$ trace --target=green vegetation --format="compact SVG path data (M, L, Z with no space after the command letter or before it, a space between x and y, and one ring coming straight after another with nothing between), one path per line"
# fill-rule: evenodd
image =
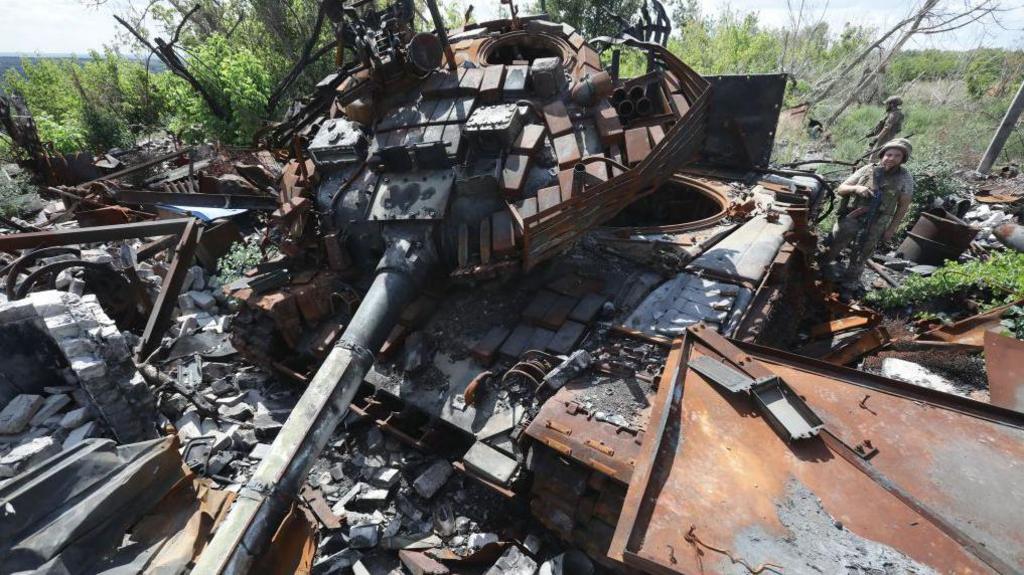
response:
M88 149L99 152L113 146L124 146L156 129L166 129L188 141L217 140L231 144L249 144L261 125L278 118L292 97L306 94L333 66L332 50L309 67L279 99L271 98L300 56L317 19L318 0L290 0L286 2L200 0L196 3L156 0L150 9L156 28L142 34L148 38L173 38L185 13L197 6L176 38L176 53L224 112L217 115L186 81L165 70L147 75L144 61L127 59L110 50L83 60L25 60L23 73L9 69L0 82L0 89L22 93L38 124L42 138L61 152ZM902 95L907 118L904 130L915 142L915 158L910 167L917 174L934 174L933 183L919 186L928 196L943 195L951 169L968 167L977 160L1024 71L1024 52L991 49L960 52L934 50L902 51L889 62L883 77L827 129L827 139L811 140L805 128L807 118L827 119L838 104L836 95L817 103L806 116L781 123L774 160L780 163L802 160L810 152L839 160L854 161L866 151L865 135L884 113L880 103L887 95ZM792 76L786 94L787 106L807 101L824 80L866 48L880 32L855 25L837 31L822 23L794 30L763 25L756 14L730 10L712 18L701 14L694 0L668 0L675 29L668 48L702 74L785 72ZM546 2L548 13L583 30L588 37L616 33L619 27L602 9L637 19L640 2L553 0ZM623 51L622 75L639 75L645 70L645 56L634 50ZM467 0L440 2L449 25L460 25ZM1024 156L1024 139L1012 137L1005 158ZM313 44L315 49L325 46L332 35L328 21ZM849 169L821 167L839 178ZM430 27L417 16L416 27ZM420 13L427 13L420 0L416 1Z
M868 304L888 309L927 302L939 299L952 300L955 296L978 295L987 309L1024 298L1024 253L1008 251L997 253L987 260L962 263L952 262L940 268L929 277L911 276L900 287L870 292L865 299Z
M101 54L94 51L86 60L64 59L24 59L21 72L9 68L0 82L0 89L21 94L34 117L42 140L53 144L57 152L70 152L88 149L99 151L133 144L136 135L151 130L158 125L162 102L151 86L143 62L128 59L112 51Z
M1002 316L1001 325L1004 329L1004 333L1009 336L1020 340L1024 340L1024 307L1016 305L1009 308Z
M238 241L233 244L228 252L218 260L217 273L212 280L219 285L226 285L241 278L246 271L254 267L264 260L265 255L262 249L258 238L253 238L247 241ZM277 252L272 249L271 253L266 254L266 257L272 257Z
M23 174L9 176L5 171L0 171L0 215L7 217L24 215L25 207L39 199L35 189L31 184L27 175Z

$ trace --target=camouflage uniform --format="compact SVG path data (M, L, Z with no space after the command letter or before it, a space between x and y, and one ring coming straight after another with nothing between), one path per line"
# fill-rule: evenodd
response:
M850 247L850 256L843 278L844 283L853 283L858 281L868 258L873 254L886 229L895 214L900 196L913 197L914 181L910 173L902 165L887 174L878 163L864 165L845 180L842 185L861 185L881 190L881 200L875 212L869 221L872 199L856 195L849 196L842 201L840 216L832 231L832 241L828 254L828 261L834 261L845 247ZM849 246L851 242L864 230L860 245ZM881 181L875 182L876 177Z
M874 150L877 144L888 142L893 139L901 132L904 115L898 106L902 104L902 100L897 97L892 97L886 100L887 108L891 102L895 105L875 127L869 135L870 139L869 144L869 150Z

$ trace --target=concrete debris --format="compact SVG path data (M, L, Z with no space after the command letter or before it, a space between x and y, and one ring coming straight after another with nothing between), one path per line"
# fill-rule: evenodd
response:
M416 492L422 497L426 499L432 498L444 485L452 474L453 469L450 463L444 460L438 460L433 463L415 479L413 486Z
M16 475L26 468L42 461L60 452L62 446L51 437L38 437L16 447L0 458L0 478L8 478Z
M349 545L354 549L364 549L373 547L377 545L379 536L379 526L375 523L369 523L350 527L349 532Z
M543 382L553 389L557 390L582 371L590 366L593 360L589 353L585 350L575 350L574 352L544 376Z
M0 413L0 434L11 435L22 432L28 425L45 401L42 396L23 394L17 396L8 403Z
M90 421L69 432L61 447L66 450L80 443L86 439L97 437L99 433L99 424L95 421Z
M961 392L952 383L941 376L932 372L920 365L912 362L896 358L883 358L881 367L882 375L916 385L947 393L958 394Z
M463 457L466 467L477 472L485 479L506 487L512 483L519 468L519 463L515 459L505 455L481 441L476 441Z
M613 35L612 48L641 51L651 70L630 79L602 66L607 40L589 41L571 26L511 9L508 19L471 24L450 36L430 0L428 32L417 33L406 6L365 6L356 14L324 12L355 57L260 134L262 151L158 141L84 160L90 174L74 174L75 156L46 159L44 202L26 219L0 219L0 476L25 502L40 485L91 502L93 493L120 493L95 505L96 525L74 524L96 547L54 550L53 564L66 567L87 554L143 565L136 549L201 549L159 565L170 571L223 572L225 561L267 552L237 542L282 541L305 554L293 569L318 574L590 575L599 572L732 572L764 570L782 548L789 571L877 570L888 564L958 572L1024 569L1015 544L1024 538L1023 521L1004 502L1019 499L1021 421L980 402L911 390L896 381L987 400L980 358L957 327L948 330L956 340L909 340L925 322L885 331L908 314L869 310L821 266L818 230L831 186L816 173L770 168L786 77L780 74L704 79L664 47L671 27L659 0ZM932 276L944 260L983 260L1003 249L1024 250L1017 198L941 198L918 223L963 231L956 247L925 257L946 234L873 256L861 286L887 290L911 276ZM925 519L910 505L900 521L842 510L850 502L891 514L864 464L915 500L944 502ZM856 457L808 457L807 438L777 436L778 420L831 430ZM49 473L45 460L76 468L94 450L103 462L132 467L133 474L82 487L74 474ZM202 495L203 522L181 516L119 521L127 508L166 508L189 491ZM52 511L0 499L0 525L35 525ZM973 292L914 309L959 320L981 299ZM756 467L772 487L800 476L789 502L736 477ZM724 500L747 522L737 528L700 524ZM277 501L298 502L288 521L316 519L310 531L279 532L288 508ZM804 363L803 356L881 374L866 384L851 372ZM942 363L901 360L904 343L941 355ZM780 520L805 546L761 526ZM671 449L692 440L720 447L706 452ZM153 542L143 538L177 522L188 526ZM0 537L0 564L21 543ZM991 321L1020 322L1012 305ZM729 424L708 443L699 434ZM711 463L680 468L699 455Z
M537 570L537 563L525 554L515 545L511 545L491 568L486 571L484 575L533 575Z

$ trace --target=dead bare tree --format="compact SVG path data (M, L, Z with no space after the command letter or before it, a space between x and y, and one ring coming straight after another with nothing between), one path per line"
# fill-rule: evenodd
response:
M337 45L337 38L314 51L313 50L320 37L326 19L328 3L324 1L320 3L314 25L300 55L293 66L274 89L268 99L267 108L268 113L273 113L288 89L299 77L307 67L334 49Z
M848 90L843 100L826 121L826 125L832 125L849 106L856 101L864 87L881 75L895 55L900 52L909 40L915 36L947 33L986 19L997 20L998 15L1005 11L1001 6L1001 0L970 0L956 7L945 4L943 0L924 0L909 15L890 28L863 50L826 77L815 89L808 100L810 104L815 104L834 94L837 89L845 86ZM880 56L877 62L867 63L868 56L876 51ZM861 67L860 77L854 82L850 81L851 73Z
M117 15L114 16L115 20L128 30L139 42L145 46L164 63L170 71L187 82L201 97L216 117L224 121L229 121L232 113L220 103L208 87L204 86L175 52L175 44L178 40L182 30L192 15L199 11L200 7L197 5L187 12L177 27L171 41L167 42L157 36L155 40L156 46L151 43L134 27L121 17Z

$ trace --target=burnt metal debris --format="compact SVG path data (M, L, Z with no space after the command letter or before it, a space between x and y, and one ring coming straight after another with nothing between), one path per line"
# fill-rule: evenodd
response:
M415 30L413 4L326 7L350 58L282 121L260 133L262 149L176 148L153 142L137 158L64 159L60 171L38 145L49 207L34 221L2 224L18 232L0 235L0 350L0 501L0 565L9 570L235 573L713 573L822 571L1018 573L1024 570L1024 520L1012 501L1024 500L1024 417L1020 411L1019 341L992 333L1012 304L908 338L871 309L839 300L818 270L816 223L829 213L830 185L813 173L772 169L769 161L786 79L781 75L701 77L665 48L670 23L660 2L645 3L638 21L613 16L623 33L589 40L570 26L510 9L511 17L447 31L435 2L428 0L429 32ZM898 283L908 270L994 245L1009 218L988 195L972 212L925 212L899 254L871 266L882 282ZM843 366L884 353L972 353L984 349L990 378L970 395L925 369L893 379ZM618 69L623 49L647 55L646 73L626 79ZM15 128L31 146L31 126L23 117ZM912 363L886 355L886 370Z

